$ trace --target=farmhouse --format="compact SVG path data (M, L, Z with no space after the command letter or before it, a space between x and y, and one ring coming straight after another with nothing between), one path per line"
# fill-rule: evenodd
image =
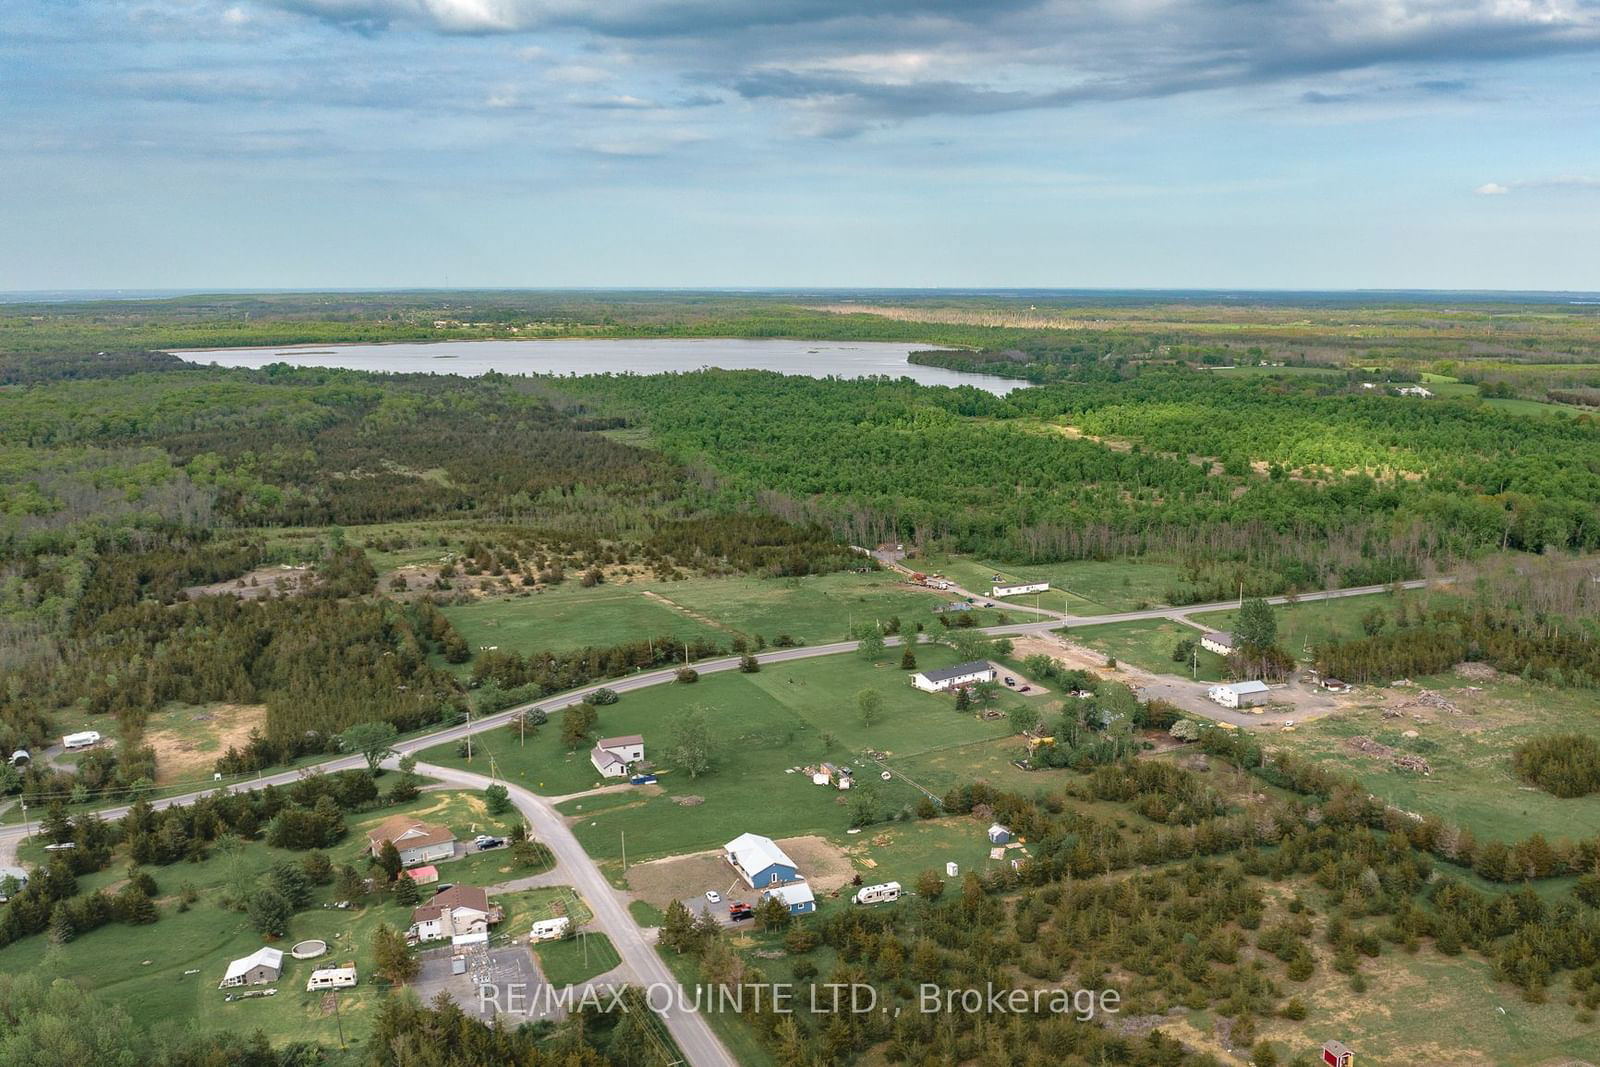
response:
M627 775L630 764L644 760L644 742L639 734L600 739L590 753L591 762L599 773L606 777L621 777Z
M78 750L91 747L99 743L102 739L102 735L96 731L83 731L63 736L63 747L69 751Z
M925 692L941 692L979 682L993 682L997 676L993 666L985 661L973 661L946 668L917 672L912 677L913 686Z
M1232 653L1236 647L1234 636L1230 631L1207 632L1201 639L1201 646L1206 650L1222 656L1226 656Z
M1243 681L1214 686L1208 692L1209 699L1226 708L1254 707L1266 704L1270 698L1270 690L1266 683L1259 681Z
M411 867L453 857L456 837L448 828L422 822L405 815L397 815L389 818L368 833L370 851L375 859L381 854L384 843L392 841L399 853L403 867Z
M747 833L727 843L724 849L726 859L745 882L753 888L779 885L797 880L799 876L797 865L771 838Z
M352 963L344 966L319 968L311 972L306 988L308 992L320 990L350 988L357 985L357 969Z
M417 941L423 942L448 938L454 939L477 934L487 934L488 928L505 917L502 909L490 903L485 889L473 886L455 886L434 896L432 900L413 911L410 933Z
M812 913L816 910L815 896L807 884L802 881L796 883L778 886L762 891L763 898L775 898L781 901L792 915Z
M251 955L231 961L218 988L227 988L253 984L263 984L277 981L281 973L283 952L277 949L264 946Z
M1045 592L1049 590L1050 586L1048 582L1007 585L994 584L992 588L992 597L997 598L1019 595Z

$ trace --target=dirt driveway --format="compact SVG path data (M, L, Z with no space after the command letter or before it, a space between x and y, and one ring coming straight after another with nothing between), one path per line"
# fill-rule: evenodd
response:
M672 901L703 897L705 890L715 890L726 899L754 899L754 892L739 878L719 849L643 862L630 867L627 876L629 886L634 896L664 910ZM855 875L854 867L842 849L823 838L814 836L779 839L778 844L795 862L801 873L819 896L850 883Z

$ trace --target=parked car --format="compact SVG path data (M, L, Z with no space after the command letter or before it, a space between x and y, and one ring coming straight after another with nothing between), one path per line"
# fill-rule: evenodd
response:
M629 784L636 785L657 784L657 778L655 774L651 773L645 773L643 774L636 774L630 777Z
M736 901L729 904L729 912L730 920L735 922L752 919L755 913L752 905L741 901Z
M489 850L495 848L503 847L505 844L505 839L486 835L479 835L475 840L475 844L480 851Z
M1004 684L1009 687L1015 687L1016 683L1014 677L1008 676L1004 678Z
M720 903L722 899L719 893L714 890L709 890L705 892L705 897L708 902L714 904Z

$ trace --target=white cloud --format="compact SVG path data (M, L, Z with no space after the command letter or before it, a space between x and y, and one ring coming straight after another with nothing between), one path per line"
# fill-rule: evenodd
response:
M1488 196L1505 195L1516 189L1535 190L1600 190L1600 177L1572 174L1547 178L1522 180L1506 183L1489 182L1476 188L1474 193Z
M1507 186L1493 182L1488 182L1476 188L1474 191L1477 195L1486 196L1498 196L1507 194L1510 190Z

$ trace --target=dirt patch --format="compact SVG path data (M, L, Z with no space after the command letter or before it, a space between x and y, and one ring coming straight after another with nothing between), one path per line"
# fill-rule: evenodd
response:
M170 727L147 732L145 740L155 752L158 784L209 777L215 761L231 747L244 748L253 729L264 728L266 713L265 705L222 704L192 710L182 730Z
M1504 677L1499 671L1488 664L1479 662L1463 662L1455 665L1453 669L1454 673L1465 680L1476 682L1492 682L1500 680ZM1521 680L1515 676L1511 676L1510 680Z
M260 599L269 595L298 595L308 591L316 584L316 572L310 564L294 565L284 564L257 568L235 579L216 583L185 588L184 592L190 599L207 596L233 596L242 600Z
M738 631L717 620L696 611L687 608L656 592L647 590L641 593L644 597L662 605L692 620L712 628L731 633L738 633Z
M643 862L630 867L627 876L628 885L636 897L664 910L673 901L699 896L709 889L714 889L730 899L754 899L756 893L743 882L724 858L720 848L703 852ZM817 835L777 840L778 845L792 858L815 892L821 896L850 883L856 874L848 856L838 847Z

